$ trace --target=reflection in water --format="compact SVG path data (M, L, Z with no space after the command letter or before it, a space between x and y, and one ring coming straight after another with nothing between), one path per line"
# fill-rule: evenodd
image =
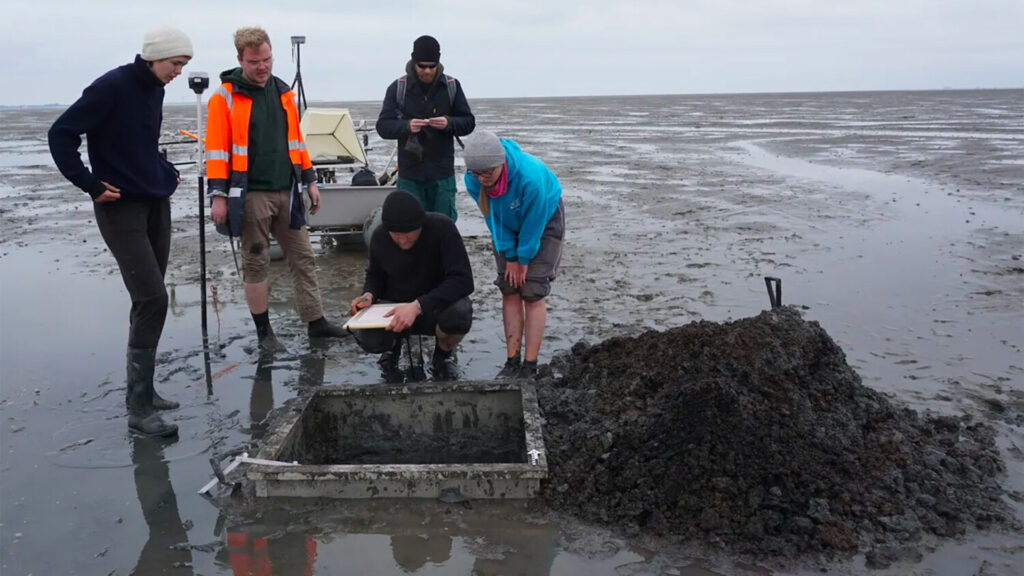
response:
M532 517L521 502L475 502L472 508L429 500L320 501L272 500L256 502L245 514L246 518L229 521L226 536L227 547L217 553L216 562L234 576L332 575L453 574L472 574L476 576L543 576L551 574L559 552L558 527L540 518ZM575 565L571 559L562 563L561 573L571 573ZM640 556L623 552L618 560L642 561ZM586 573L612 574L592 567L604 567L598 560ZM393 563L385 559L389 548Z
M262 440L270 421L270 414L274 407L274 397L272 373L277 355L272 351L260 351L250 397L250 431L253 441ZM301 389L320 386L324 383L326 356L330 347L329 340L310 341L308 353L300 356L297 386Z
M262 439L268 424L268 416L273 407L274 401L272 378L272 372L274 360L274 351L260 353L253 381L250 399L250 430L253 441Z
M397 566L407 572L415 572L427 564L443 565L453 557L453 538L474 559L472 572L474 576L524 575L541 576L549 574L558 550L556 529L549 524L530 522L520 516L522 503L480 502L468 509L462 504L445 505L430 500L404 504L396 502L394 506L386 509L368 507L383 533L389 533L393 556Z
M308 353L304 355L300 358L300 370L298 376L298 383L300 390L309 387L322 386L324 383L326 356L330 347L330 341L324 339L310 340Z
M280 576L286 574L329 574L337 556L351 554L349 535L387 536L395 567L379 566L379 574L415 573L430 567L451 567L462 562L473 561L473 575L548 575L558 551L556 526L524 520L522 503L496 503L480 502L449 505L433 501L302 501L256 501L243 518L227 522L226 537L227 548L218 552L218 563L230 566L233 576ZM273 376L275 357L265 353L258 359L250 400L251 437L257 441L264 436L274 405ZM278 366L279 371L297 377L299 391L324 384L325 366L329 345L313 342L307 353L298 357L298 371ZM318 553L324 559L318 572L315 564Z
M258 576L313 575L317 550L317 543L311 530L289 531L286 521L254 524L241 524L228 527L224 536L226 547L217 553L217 563L229 565L233 576ZM273 374L276 357L275 352L261 352L258 358L249 403L251 437L254 442L261 440L266 432L274 405ZM301 387L322 385L325 371L325 355L329 347L329 342L311 342L309 352L301 356L298 383ZM218 524L225 522L222 515Z
M398 566L407 572L416 572L428 562L435 564L442 564L450 559L452 550L452 539L441 522L436 517L432 517L415 533L395 533L390 536L390 540L393 557Z
M317 551L317 543L312 534L304 534L292 533L276 534L274 529L262 529L251 527L242 527L227 530L227 547L228 563L234 576L281 576L296 575L313 576ZM218 558L223 562L223 551Z
M163 448L176 442L178 438L158 439L132 434L130 440L136 492L149 532L149 536L139 556L133 574L161 574L166 573L183 574L182 569L191 565L191 553L188 548L178 549L176 545L187 544L188 538L179 514L175 492L170 482L168 466L163 455Z

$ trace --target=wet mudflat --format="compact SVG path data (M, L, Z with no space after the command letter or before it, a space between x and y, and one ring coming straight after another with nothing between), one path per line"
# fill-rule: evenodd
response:
M866 386L897 406L986 426L1005 472L991 469L1007 511L1021 519L1020 493L1024 488L1024 143L1022 91L967 92L599 98L473 102L479 125L513 137L552 166L564 184L568 231L562 278L555 284L542 363L583 339L596 345L612 337L675 329L696 321L723 323L756 316L769 305L762 276L783 278L783 299L828 333ZM173 301L160 352L156 387L184 405L170 416L183 430L178 442L163 444L127 436L123 403L124 348L128 304L117 270L94 227L90 203L55 174L43 137L57 110L6 110L0 152L0 263L0 485L0 569L4 574L155 573L239 574L267 549L275 574L300 573L309 562L319 574L464 573L495 574L798 574L818 569L786 555L750 560L744 547L660 537L665 530L645 531L621 517L607 523L582 511L582 521L537 503L283 503L250 509L218 508L194 493L211 477L208 457L260 441L271 412L304 388L325 384L366 384L380 381L375 362L348 340L312 349L294 312L283 262L273 275L271 319L292 353L260 362L230 248L208 228L208 276L217 298L210 308L210 387L201 343L195 173L186 170L174 202L175 236L168 281ZM831 573L1019 575L1024 558L1024 537L993 522L984 532L969 521L949 539L925 531L912 554L876 571L867 569L866 548L828 564ZM484 227L465 194L458 205L477 280L474 328L459 352L467 379L490 378L503 362L499 304ZM321 249L318 258L327 314L340 319L349 299L360 293L364 253ZM194 126L193 107L181 106L165 113L167 132ZM376 104L351 105L356 118L373 118ZM391 149L381 143L371 155L381 164ZM673 526L712 524L710 516ZM984 434L965 436L986 446Z

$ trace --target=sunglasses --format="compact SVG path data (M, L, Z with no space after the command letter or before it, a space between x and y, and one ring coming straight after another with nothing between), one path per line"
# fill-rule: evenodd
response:
M416 63L416 66L421 69L428 70L433 69L437 67L437 63Z

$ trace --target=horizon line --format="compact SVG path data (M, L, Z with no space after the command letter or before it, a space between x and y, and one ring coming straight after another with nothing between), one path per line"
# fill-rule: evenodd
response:
M538 99L614 98L682 96L744 96L767 95L790 95L874 93L915 92L956 92L1024 90L1023 86L959 88L955 87L900 89L859 89L770 91L728 92L657 93L564 95L514 96L499 96L468 99L474 101L521 99L525 100ZM65 107L71 105L63 103L46 103L42 104L0 104L0 109L39 108L48 108ZM310 99L309 102L322 103L368 103L379 102L380 98L368 100ZM183 99L164 103L167 105L195 104L194 100Z

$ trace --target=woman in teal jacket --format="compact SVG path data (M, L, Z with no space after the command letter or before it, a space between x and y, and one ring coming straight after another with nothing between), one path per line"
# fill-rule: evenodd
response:
M493 132L479 130L466 140L464 155L467 170L465 181L467 190L479 206L492 237L497 271L496 285L501 290L507 351L507 361L497 378L530 378L536 374L538 357L546 321L546 297L550 294L552 281L557 277L561 256L565 225L564 207L561 198L562 189L557 178L542 161L524 152L515 141L498 138ZM525 358L519 353L525 339Z

